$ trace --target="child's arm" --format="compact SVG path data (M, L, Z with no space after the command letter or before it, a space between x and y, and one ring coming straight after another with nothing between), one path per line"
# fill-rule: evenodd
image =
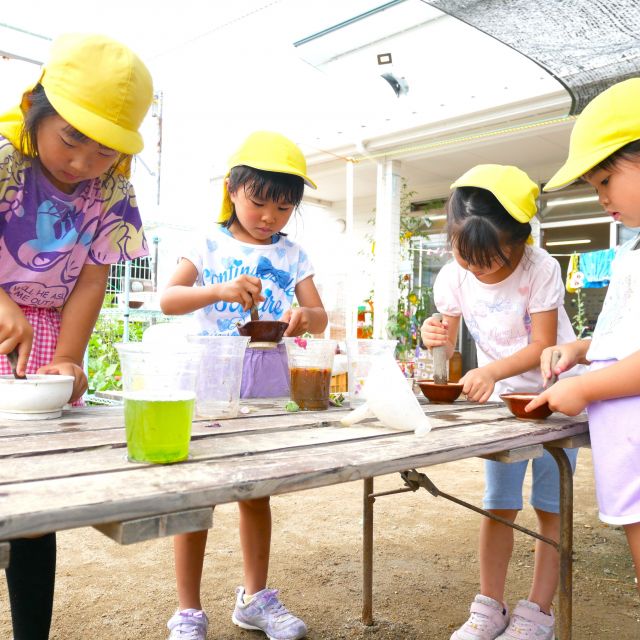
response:
M282 322L288 322L289 326L285 332L284 336L299 336L306 332L317 334L324 331L328 322L328 317L323 305L312 276L310 276L298 283L295 288L295 292L296 298L300 306L286 311L282 317Z
M245 310L251 307L255 303L265 299L261 294L262 283L258 277L243 275L228 283L209 284L204 286L193 287L198 275L195 265L189 260L182 258L167 285L160 299L160 306L163 312L168 315L183 315L219 301L236 302L241 304Z
M586 359L586 354L589 348L591 341L590 339L584 339L560 345L554 345L543 350L540 360L540 367L544 387L552 376L552 374L559 375L579 364L590 364ZM560 353L560 357L553 372L551 370L551 364L552 354L556 351Z
M71 401L78 399L88 387L87 378L82 366L84 353L99 314L104 298L109 270L109 265L99 265L85 264L73 289L62 310L60 332L52 361L39 369L38 373L55 373L74 376L75 380Z
M11 352L17 345L19 348L19 356L16 371L19 374L24 374L32 345L33 331L31 326L19 307L1 287L0 290L0 353L6 354Z
M640 350L608 367L558 381L530 402L525 409L529 411L547 402L551 409L570 415L576 415L585 409L588 404L598 401L622 397L640 395Z
M421 330L421 337L423 342L428 349L440 346L446 346L446 351L447 359L450 359L454 351L457 340L458 331L460 320L460 316L448 316L444 315L442 323L432 317L427 318L423 323Z
M480 402L486 402L492 394L497 381L524 373L539 366L542 352L545 348L555 343L557 339L557 331L558 313L557 309L531 314L531 338L528 345L508 357L494 361L482 367L470 371L459 381L464 384L463 389L469 400Z

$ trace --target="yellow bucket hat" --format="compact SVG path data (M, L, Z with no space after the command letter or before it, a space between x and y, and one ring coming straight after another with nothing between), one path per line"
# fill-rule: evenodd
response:
M302 178L307 186L316 189L316 184L306 175L307 169L305 157L299 147L286 137L276 132L264 131L258 131L249 135L240 147L229 159L228 169L223 186L223 200L218 222L225 222L230 218L233 212L233 207L226 184L231 171L234 167L242 165L265 171L294 175Z
M148 70L139 58L126 46L105 36L81 34L68 34L60 37L52 44L49 61L43 68L38 82L42 85L49 101L60 116L80 132L103 145L125 154L135 154L143 149L143 140L138 130L153 99L152 79ZM17 146L24 121L23 116L29 105L28 101L33 85L25 91L20 106L0 116L0 132Z
M538 185L530 179L525 172L514 166L491 164L482 164L474 167L466 172L451 185L451 189L459 187L476 187L490 191L514 219L521 223L527 223L536 215L537 211L536 199L540 191Z
M576 121L571 134L568 158L564 164L546 184L543 190L548 191L560 189L572 183L626 144L640 139L640 78L633 78L614 85L594 98L585 108Z

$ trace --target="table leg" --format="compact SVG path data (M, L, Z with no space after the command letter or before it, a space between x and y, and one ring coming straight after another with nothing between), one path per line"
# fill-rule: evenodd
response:
M372 601L372 588L373 570L372 566L373 558L373 504L376 498L372 497L374 485L373 478L365 478L363 481L363 597L362 620L363 624L369 626L373 626Z
M573 476L571 466L567 456L563 449L552 446L544 446L554 458L558 466L560 475L560 570L559 593L559 605L558 620L559 640L571 640L572 636L572 565L573 543Z
M5 569L9 566L10 556L10 542L0 542L0 569Z

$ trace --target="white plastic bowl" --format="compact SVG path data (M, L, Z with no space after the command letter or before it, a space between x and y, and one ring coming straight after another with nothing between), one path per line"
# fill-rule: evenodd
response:
M26 379L17 379L12 375L0 375L0 419L22 420L55 418L61 415L63 406L70 400L73 389L74 377L63 375L46 375L28 374Z

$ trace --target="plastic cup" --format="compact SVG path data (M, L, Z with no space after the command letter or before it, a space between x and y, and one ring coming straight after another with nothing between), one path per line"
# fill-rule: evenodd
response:
M337 344L335 340L305 338L284 338L287 353L290 375L290 397L303 410L328 410L331 378L334 357Z
M186 459L188 455L196 392L196 385L202 349L199 345L181 344L176 346L138 343L120 343L115 345L119 354L122 372L125 427L129 460L138 462L169 463Z
M242 336L211 336L189 335L187 340L193 344L200 345L203 350L196 390L196 413L198 417L210 419L222 419L236 417L239 412L243 362L246 348L250 338Z
M393 356L398 340L366 339L351 339L347 341L349 406L354 407L362 404L365 400L363 393L365 383L375 359L382 355L387 354Z

